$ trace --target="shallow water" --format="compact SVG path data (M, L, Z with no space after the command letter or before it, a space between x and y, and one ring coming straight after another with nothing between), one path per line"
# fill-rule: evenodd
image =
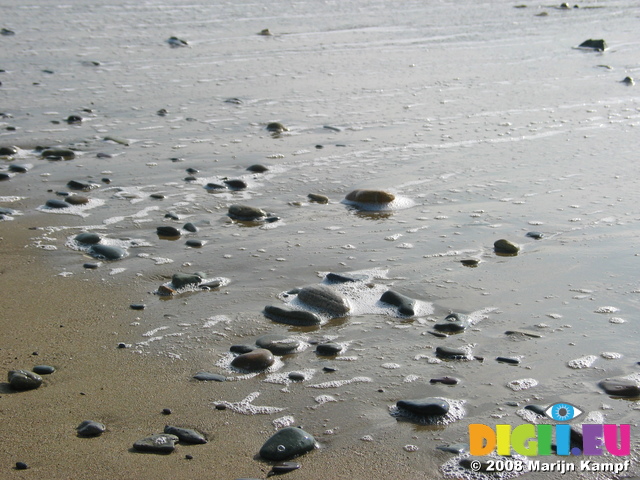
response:
M384 1L349 2L198 3L157 1L141 3L103 1L50 6L43 2L0 7L1 17L16 35L0 37L2 110L0 146L16 145L22 150L2 164L31 163L33 168L2 183L0 206L17 209L14 222L0 221L0 232L17 222L37 226L30 248L44 248L60 276L79 275L96 285L143 283L151 293L177 273L205 272L208 278L229 279L221 288L166 297L150 294L140 299L148 308L132 317L131 352L163 355L227 374L223 365L230 344L251 343L260 333L289 331L305 342L328 339L348 346L335 360L319 358L310 347L284 357L279 372L314 370L311 380L283 387L259 375L237 381L250 382L245 391L269 393L299 421L321 426L317 411L332 418L345 442L391 434L399 449L417 443L417 463L438 444L465 442L467 423L520 423L516 410L503 402L551 404L563 400L588 412L602 410L608 423L633 423L636 403L608 398L595 385L603 378L636 373L638 282L636 277L638 212L637 128L640 124L640 94L620 81L627 75L638 76L637 6L627 1L591 3L567 11L536 3L520 9L500 2L406 2L391 9ZM290 289L321 282L325 273L365 272L369 279L349 293L354 313L312 329L275 324L261 314L264 305L280 305ZM419 426L390 417L388 408L401 398L436 396L465 401L465 418L443 428ZM87 271L82 264L92 260L71 240L81 231L96 231L128 250L128 257ZM361 211L342 201L355 188L377 188L391 191L400 199L391 211ZM82 194L92 199L88 205L58 211L41 207L71 180L89 181L100 186ZM471 330L442 340L429 334L432 325L452 311L477 314ZM421 301L417 317L406 318L376 301L387 287ZM234 202L259 207L281 219L273 223L233 222L225 213ZM438 346L471 346L481 361L435 361ZM78 148L76 160L43 161L34 150L37 145ZM157 225L181 226L192 221L200 230L172 240L157 237ZM369 378L335 386L337 402L314 399L326 376L327 381ZM504 237L522 246L516 257L495 256L492 242ZM228 179L243 179L247 190L217 192L204 186ZM602 53L573 49L586 39L604 37L610 48ZM458 386L429 385L428 379L446 374L463 379ZM506 383L533 377L538 385L515 392ZM545 336L538 339L504 335L510 329L529 329ZM591 366L575 369L569 362L591 355L598 357ZM290 129L274 137L265 127L276 120ZM495 362L495 356L521 356L518 367ZM189 47L171 48L165 41L173 35L188 41ZM327 205L308 202L309 192L328 196ZM189 237L206 241L202 249L184 246ZM270 167L264 174L245 169L256 162ZM66 124L68 115L82 115L82 124ZM330 375L320 371L327 362L340 368ZM477 268L464 267L459 260L479 259ZM529 230L545 233L539 241L525 235ZM186 168L198 170L188 182ZM241 403L242 397L217 400ZM267 27L273 36L257 35Z

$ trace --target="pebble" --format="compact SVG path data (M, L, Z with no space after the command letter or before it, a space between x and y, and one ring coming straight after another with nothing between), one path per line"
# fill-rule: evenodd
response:
M331 342L327 342L329 343L325 343L317 345L315 350L316 354L326 356L331 356L336 355L342 351L343 347L338 344Z
M198 372L192 377L195 379L201 381L214 381L221 382L226 381L226 377L222 375L206 372Z
M389 203L395 200L395 195L391 194L391 193L379 190L368 190L358 189L353 191L352 191L346 195L345 200L351 201L359 203L374 204L380 204Z
M90 191L95 186L89 183L75 180L71 180L67 183L67 187L74 190L86 191Z
M197 274L193 274L175 273L172 277L171 283L174 288L178 289L193 285L199 285L202 281L203 277Z
M180 219L178 215L174 213L170 212L164 215L164 218L168 218L174 220L178 220Z
M144 310L146 307L146 305L144 304L130 304L130 308L133 310Z
M450 347L442 346L437 346L435 352L437 357L449 359L466 359L469 355L467 351Z
M430 379L430 384L435 384L440 383L446 385L457 385L460 381L459 379L454 377L445 376L443 377L439 377Z
M66 120L67 123L70 124L75 124L82 123L83 119L81 116L75 115L69 115Z
M83 268L88 269L95 269L99 268L100 264L98 263L84 263L83 266Z
M590 48L599 51L604 51L607 47L605 40L601 39L588 39L579 45L580 48Z
M0 147L0 156L9 156L16 155L18 152L18 148L13 146L2 146L4 147Z
M287 427L280 430L270 437L264 444L259 451L259 455L267 460L280 461L289 459L303 454L314 449L316 443L314 437L310 434L299 428L293 427Z
M529 410L535 413L540 416L546 417L546 411L545 407L538 405L533 404L529 404L524 407L524 409Z
M175 435L181 442L193 444L204 444L208 442L204 435L192 429L190 429L172 426L167 425L164 429L165 434Z
M247 166L247 170L256 173L263 173L269 170L269 168L263 165L259 164L255 164L248 167Z
M161 200L166 198L167 197L163 194L157 193L152 193L151 195L150 193L150 198L156 199L160 199Z
M535 332L524 330L508 330L504 332L507 335L517 335L528 336L534 338L541 338L544 336Z
M51 199L46 201L45 206L52 209L61 209L68 208L71 206L67 202L60 200L55 199Z
M8 381L10 385L14 390L23 391L37 389L43 383L43 379L37 374L33 372L24 370L12 370L8 372Z
M16 213L16 211L12 209L3 207L0 207L0 214L7 215L12 215Z
M630 379L620 378L609 378L599 382L598 386L604 390L607 394L618 397L624 397L631 398L640 397L640 387L636 381Z
M243 180L233 179L231 180L224 180L225 185L229 188L233 190L242 190L247 188L247 184Z
M305 376L303 373L299 372L291 372L288 374L288 378L293 381L303 381L305 380Z
M269 318L279 323L298 326L313 326L321 323L321 318L314 314L314 313L302 310L297 310L287 306L283 305L281 306L266 306L264 309L264 315Z
M204 244L205 243L201 240L195 239L189 239L184 243L188 246L194 248L201 248Z
M168 454L175 450L175 443L180 440L177 436L169 434L157 434L138 440L133 444L133 448L138 451L158 453Z
M288 131L289 129L279 122L270 122L266 127L267 130L273 133L281 133L285 131Z
M168 296L173 295L177 293L176 290L164 285L159 286L157 292L160 295L164 296Z
M518 254L520 247L517 245L505 239L498 239L494 244L494 250L496 254L503 255L509 255L514 256Z
M623 84L631 86L635 85L634 79L632 77L628 76L621 81Z
M279 462L274 465L268 475L277 475L287 473L301 468L300 464L296 462Z
M350 311L350 306L347 300L328 286L319 284L320 285L313 285L302 288L298 293L298 300L311 306L327 312L333 315L343 316Z
M53 366L45 365L38 365L33 367L32 371L35 373L39 375L47 375L51 374L55 372L55 368Z
M71 205L83 205L88 204L90 200L88 197L80 195L70 195L65 198L65 202L66 202Z
M248 353L242 354L236 357L232 360L231 365L236 368L247 371L261 371L270 367L276 361L271 351L263 348L259 348Z
M415 308L416 300L403 295L391 290L388 290L381 296L380 301L386 303L399 307L399 312L404 315L412 316L415 315Z
M469 267L477 267L478 263L479 265L479 260L475 259L464 259L459 262L463 265Z
M311 193L306 196L308 197L310 201L317 203L324 204L328 204L329 202L329 198L323 195Z
M443 321L437 322L434 326L435 329L439 331L450 332L462 332L472 324L468 316L458 313L451 313L445 317Z
M0 181L10 180L12 177L13 176L9 174L4 172L0 172Z
M100 243L101 237L99 234L91 232L84 232L75 236L74 239L76 242L84 244L92 245Z
M189 222L187 223L185 223L182 228L187 231L194 233L198 232L198 228L193 223Z
M245 205L235 204L229 207L228 211L228 215L233 218L246 221L256 220L267 216L266 212L259 208Z
M526 233L526 236L538 240L544 237L544 234L540 232L535 231L531 231Z
M127 253L125 249L115 246L111 246L98 244L92 246L89 251L91 255L98 258L103 258L112 261L121 259L127 256Z
M171 415L172 413L171 409L169 408L162 408L164 409L160 412L164 415Z
M332 283L348 283L362 281L366 280L368 277L365 275L358 275L348 276L340 274L333 273L329 273L325 276L325 280Z
M29 165L23 164L9 164L8 169L10 172L19 173L27 173L30 167Z
M24 470L29 468L27 464L24 462L19 462L21 461L17 462L16 461L15 468L17 470Z
M78 436L85 437L94 437L100 435L106 431L106 426L103 424L95 421L89 420L84 420L76 429Z
M157 235L160 237L166 237L171 238L180 237L181 235L180 231L176 227L170 226L164 225L166 226L161 226L157 227Z
M427 398L411 400L399 400L396 404L397 407L420 415L445 415L448 413L450 406L446 400L440 398L428 397Z
M261 349L265 349L276 355L285 355L295 353L300 346L301 345L299 340L282 335L276 334L267 334L258 338L255 343Z
M254 347L250 345L235 344L237 345L232 345L229 350L230 352L235 353L241 354L248 353L256 349Z
M510 357L498 356L500 357L496 357L497 362L512 364L512 365L516 365L520 364L520 359L515 357Z
M444 445L436 447L437 449L448 453L452 453L458 455L466 452L468 447L464 444L452 444L448 445Z
M44 158L51 160L59 160L63 159L66 160L70 160L75 159L76 155L74 151L67 149L57 149L45 149L39 154Z
M177 37L173 36L170 37L170 38L165 41L173 48L180 47L184 47L188 46L188 42Z
M205 185L205 188L209 190L216 190L224 189L228 188L224 185L211 182Z

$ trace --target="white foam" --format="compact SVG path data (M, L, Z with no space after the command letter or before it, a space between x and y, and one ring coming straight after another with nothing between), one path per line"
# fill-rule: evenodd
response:
M314 398L315 402L319 404L320 405L327 403L333 402L337 402L336 398L330 395L321 395Z
M386 203L368 203L356 202L344 199L340 202L350 206L356 207L358 210L370 212L386 212L410 208L415 205L415 201L409 198L400 196L396 196L392 202Z
M626 323L626 320L622 318L618 317L611 317L609 320L610 323L615 324L621 324Z
M605 313L603 314L611 313L615 313L620 311L620 309L616 307L610 306L603 306L598 308L593 312L596 313Z
M528 389L534 387L538 385L538 381L532 378L526 378L522 379L519 379L511 381L507 383L507 387L515 391L519 391Z
M618 359L622 358L622 354L615 352L603 352L599 355L603 358L606 359Z
M324 389L327 388L337 388L348 384L357 383L369 383L373 381L370 377L355 377L348 380L336 380L308 386L310 388Z
M273 420L272 423L276 429L280 429L283 428L288 427L295 424L295 420L293 416L287 415L289 416L284 416Z
M284 385L288 385L292 383L296 383L297 382L289 378L289 374L293 372L280 372L276 373L273 373L267 376L263 381L267 383L271 383ZM305 369L301 370L295 370L296 373L300 373L304 376L304 380L310 380L314 375L316 371L315 369Z
M45 205L42 205L36 208L36 210L46 213L76 215L84 218L91 215L85 211L104 205L105 201L101 199L91 198L87 204L81 205L73 205L69 204L69 207L63 208L52 208Z
M594 364L598 357L594 355L590 355L582 357L569 361L567 365L571 368L578 369L586 368L590 368Z
M267 406L258 406L251 404L260 394L260 392L253 392L239 402L217 401L212 402L213 405L221 405L237 413L248 415L265 414L270 415L284 410L284 408Z

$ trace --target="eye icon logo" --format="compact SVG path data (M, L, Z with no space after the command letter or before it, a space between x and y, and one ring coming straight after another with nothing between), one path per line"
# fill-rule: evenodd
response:
M566 403L557 403L547 408L545 414L550 418L556 421L565 422L570 421L580 416L583 412L578 408L570 404Z

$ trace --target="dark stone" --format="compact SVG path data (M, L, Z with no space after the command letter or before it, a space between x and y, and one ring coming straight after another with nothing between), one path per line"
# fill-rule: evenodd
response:
M205 243L201 240L195 239L189 239L184 243L188 246L194 248L201 248L204 244Z
M167 197L163 194L157 193L152 193L151 195L150 193L150 198L156 199L160 199L161 200L166 198Z
M53 366L45 365L38 365L33 367L32 371L35 373L39 375L47 375L51 374L55 372L55 368Z
M84 263L83 266L83 268L88 269L95 269L99 268L100 264L98 263Z
M15 173L27 173L29 169L29 165L19 164L11 164L7 167L9 171Z
M226 381L226 377L222 375L206 372L198 372L192 377L195 379L201 381L212 381L221 382Z
M268 475L277 475L287 473L301 468L300 464L296 462L280 462L273 465L272 469Z
M189 222L187 223L185 223L182 228L187 231L194 233L198 232L198 229L193 223Z
M307 196L311 202L313 202L323 204L328 204L329 202L329 198L323 195L310 193Z
M301 429L294 427L287 427L280 430L270 437L264 444L259 451L259 455L267 460L280 461L289 459L298 456L314 449L316 443L313 436Z
M71 160L75 158L76 154L72 150L66 149L60 149L54 148L52 149L47 149L43 150L40 154L43 158L54 160L60 160L62 159L67 160Z
M479 263L479 260L475 259L464 259L459 262L463 263L461 264L467 267L477 267Z
M186 169L186 172L190 174L194 174L199 173L199 170L195 168L190 167Z
M332 373L337 371L339 370L335 367L329 366L324 366L322 370L328 373Z
M427 397L427 398L412 400L401 400L396 403L396 407L421 415L446 415L448 412L450 407L448 402L444 399L432 397Z
M399 307L399 312L404 315L412 316L415 315L415 308L416 300L403 295L391 290L388 290L381 296L380 301L386 303Z
M449 359L464 359L468 358L468 354L465 350L442 346L437 346L435 352L437 357Z
M60 209L69 208L70 204L61 200L53 199L51 199L46 201L45 206L52 209Z
M340 274L333 273L329 273L324 277L328 282L335 283L350 283L354 282L363 281L369 278L365 275L358 275L348 276Z
M599 51L604 51L607 47L605 40L601 39L588 39L579 45L580 48L588 48L593 49Z
M106 426L103 424L95 421L89 420L84 420L76 429L78 436L85 437L94 437L100 435L106 431Z
M329 343L325 343L317 345L315 350L316 354L326 356L331 356L336 355L342 351L343 347L338 344L331 342L327 342Z
M395 196L391 193L379 190L365 190L359 189L351 192L346 195L345 199L352 202L370 204L382 204L389 203L395 200Z
M166 237L171 238L180 237L181 233L177 228L172 226L164 225L165 226L161 226L157 227L157 235L160 237Z
M300 346L300 341L283 335L273 334L268 334L260 337L256 340L256 345L262 349L268 350L274 354L279 355L284 355L294 353Z
M85 182L75 180L71 180L67 183L67 187L74 190L87 191L88 191L95 187L92 184Z
M17 470L24 470L29 468L27 464L24 462L22 462L18 461L17 463L16 461L15 468Z
M302 288L298 293L298 300L311 306L334 315L341 316L347 314L350 310L350 306L347 300L338 293L326 285L318 284Z
M172 413L171 409L169 408L162 408L164 409L160 412L164 415L171 415Z
M4 172L0 172L0 181L10 180L12 177L13 176L9 174Z
M540 416L545 417L546 417L546 411L545 407L539 405L531 404L525 406L524 409L529 410L535 413Z
M265 223L273 223L280 220L280 217L274 216L269 216L264 219Z
M164 429L164 433L174 435L178 437L181 442L193 444L204 444L208 442L204 435L192 429L190 429L166 425Z
M69 124L77 124L82 123L83 119L81 116L75 115L71 115L67 117L66 122Z
M436 384L440 383L446 385L457 385L460 381L459 379L454 377L445 376L443 377L439 377L430 379L430 383L432 384Z
M450 332L462 332L472 324L467 315L462 314L458 313L451 313L445 317L443 321L437 322L434 326L435 329L439 331Z
M247 371L261 371L270 367L276 361L271 351L263 348L259 348L248 353L242 354L236 357L232 360L231 365L236 368Z
M259 219L264 217L267 215L266 212L261 209L254 207L244 205L234 204L229 207L228 211L228 215L233 218L240 220L250 221Z
M65 198L65 202L66 202L71 205L85 205L89 203L90 199L87 197L80 195L70 195Z
M632 86L636 83L635 82L633 78L629 76L627 76L620 82L622 83L626 84L624 85Z
M229 188L233 190L242 190L247 188L247 184L243 181L238 179L233 179L231 180L224 180L224 182L227 186Z
M247 170L256 173L263 173L269 170L269 168L263 165L257 164L247 167Z
M146 307L146 305L144 304L130 304L130 308L133 310L144 310Z
M97 244L101 241L101 237L99 234L90 232L84 232L75 236L74 239L76 242L89 245L93 245Z
M599 382L598 386L604 390L609 395L619 397L635 398L640 396L640 387L636 381L622 378L609 378Z
M526 236L538 240L544 237L544 234L540 232L535 231L531 231L526 233Z
M227 103L238 105L242 104L244 102L240 99L235 97L231 98L229 98L224 101L224 102Z
M511 364L516 365L520 363L520 359L519 359L515 357L510 357L509 357L500 356L495 358L498 362Z
M164 218L168 218L174 220L180 220L179 216L177 214L170 212L165 214Z
M198 285L202 282L203 277L197 274L189 274L177 273L172 276L171 282L174 288L178 289L189 286Z
M138 451L147 452L167 454L173 452L175 449L175 443L180 440L177 436L169 434L157 434L138 440L133 444L133 448Z
M250 345L236 344L237 345L232 345L229 350L230 352L235 353L241 354L248 353L256 349L254 347Z
M268 318L280 323L298 326L313 326L321 323L321 319L316 315L314 313L302 310L297 310L287 306L283 305L281 306L266 306L264 310L264 315Z
M228 188L224 185L211 182L205 185L205 188L211 190L218 190L224 189Z
M43 379L37 374L33 372L24 370L13 370L8 372L8 381L10 385L14 390L23 391L35 389L41 386Z
M88 252L93 256L99 258L103 258L110 261L119 260L127 256L127 252L125 249L115 246L97 244L92 246Z
M517 245L505 239L498 239L494 244L494 250L496 254L500 255L511 256L516 256L521 248Z
M281 133L289 130L282 123L278 122L270 122L266 127L267 130L273 133Z
M18 152L18 148L13 146L7 146L3 147L0 147L0 156L9 156L16 155Z
M305 376L303 373L299 372L291 372L288 374L288 378L293 381L303 381L305 380Z
M12 215L16 213L16 211L15 210L3 207L0 207L0 214L7 215Z

